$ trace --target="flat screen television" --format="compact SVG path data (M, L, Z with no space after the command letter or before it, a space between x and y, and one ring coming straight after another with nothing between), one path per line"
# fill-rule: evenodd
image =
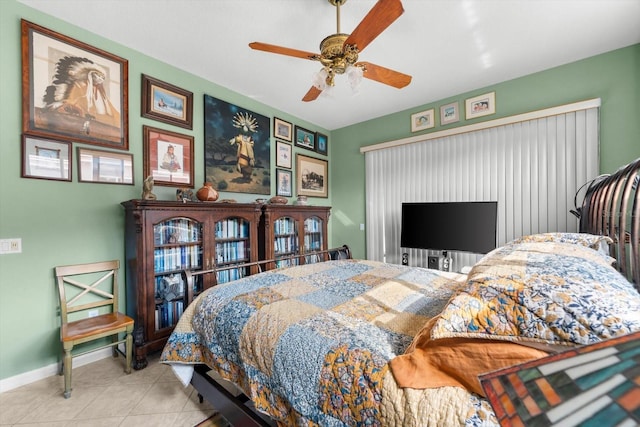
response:
M496 248L497 208L497 201L481 201L479 202L406 202L402 204L401 243L401 248L412 248L451 251L459 251L484 254Z

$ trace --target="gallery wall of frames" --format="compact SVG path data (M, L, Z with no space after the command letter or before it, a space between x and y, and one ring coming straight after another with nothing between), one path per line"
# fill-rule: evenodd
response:
M278 117L269 117L206 94L202 98L204 114L204 130L194 129L194 95L192 91L141 72L141 75L140 112L139 116L177 128L172 130L142 124L143 147L142 178L155 186L176 187L176 198L193 193L189 190L200 186L194 179L194 169L203 164L205 179L218 191L294 197L298 195L328 198L328 163L329 137L323 133L303 127ZM74 182L74 170L78 182L135 185L134 153L129 152L129 60L23 19L21 25L23 116L21 177L28 178ZM195 152L194 133L204 135L204 152Z

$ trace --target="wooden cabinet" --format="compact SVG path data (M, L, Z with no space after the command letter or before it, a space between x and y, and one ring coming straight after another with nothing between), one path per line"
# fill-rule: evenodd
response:
M213 203L188 203L165 201L131 200L122 203L126 211L125 238L127 314L136 320L134 335L134 369L141 369L147 365L146 356L148 352L161 350L186 306L204 289L257 272L256 266L229 269L196 277L192 287L186 287L181 271L185 269L199 270L257 261L259 256L258 243L258 232L261 215L261 204Z
M331 207L325 206L311 206L267 204L263 206L263 213L260 225L260 252L261 259L278 259L320 250L328 250L327 233L327 226ZM273 265L267 266L268 269L297 264L298 260L279 260ZM301 258L301 262L306 263L317 262L311 257Z

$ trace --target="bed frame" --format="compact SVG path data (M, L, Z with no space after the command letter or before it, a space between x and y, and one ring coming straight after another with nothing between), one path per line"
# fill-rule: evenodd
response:
M595 180L588 188L580 212L580 231L593 234L609 236L614 242L610 247L610 255L616 259L616 267L640 292L640 162L640 158L609 175Z
M205 365L196 365L191 382L197 392L201 404L205 398L210 403L215 402L214 408L222 414L227 421L234 427L245 426L275 426L276 424L267 416L254 410L251 400L231 383L213 375L210 368ZM352 255L348 245L321 251L316 251L299 255L280 257L276 261L296 261L301 264L341 259L351 259ZM183 271L188 292L193 292L193 281L195 276L233 269L244 267L257 267L260 273L265 269L271 269L275 267L276 259L272 259L207 270L192 271L188 270Z
M616 267L640 292L640 158L610 175L597 178L588 187L581 207L578 211L581 232L608 236L614 241L610 248L610 254L617 260ZM205 399L209 402L215 402L215 408L234 426L273 426L276 424L266 416L253 410L250 400L239 390L235 390L223 381L216 380L211 376L210 369L205 365L197 365L191 382L198 392L200 400ZM289 258L293 259L298 258L302 263L305 256L313 256L315 261L343 258L351 258L351 252L347 246ZM189 289L192 289L192 280L195 275L212 273L219 270L185 272ZM260 272L264 264L268 268L272 267L274 260L257 262Z

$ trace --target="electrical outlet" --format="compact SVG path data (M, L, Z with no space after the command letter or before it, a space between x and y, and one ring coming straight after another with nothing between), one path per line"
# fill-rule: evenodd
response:
M99 310L95 309L97 310L92 310L88 311L88 316L89 318L96 317L99 315Z
M21 238L11 238L9 239L0 239L0 254L14 254L22 252L22 247Z

